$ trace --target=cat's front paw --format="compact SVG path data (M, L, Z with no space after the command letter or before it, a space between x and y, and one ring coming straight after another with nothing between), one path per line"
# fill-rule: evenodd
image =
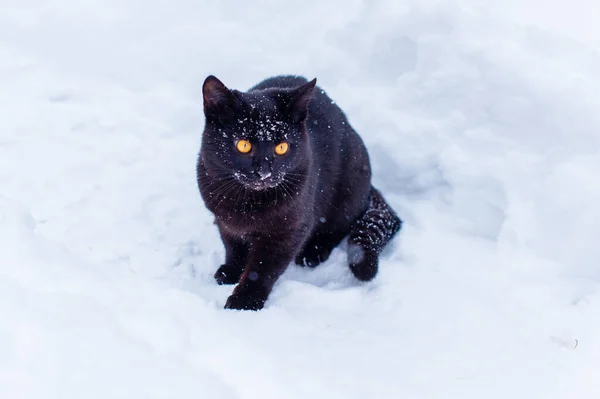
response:
M221 265L214 275L215 280L219 285L230 284L236 284L239 280L243 271L241 268L224 264L225 265Z
M324 262L328 259L333 249L326 248L319 246L311 246L305 249L295 258L295 263L301 266L315 267Z
M248 310L257 311L263 308L265 303L266 299L255 295L250 295L243 293L234 293L227 299L224 309L244 310Z

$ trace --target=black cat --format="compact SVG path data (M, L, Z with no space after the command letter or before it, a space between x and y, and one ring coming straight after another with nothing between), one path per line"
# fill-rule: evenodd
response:
M280 76L267 79L246 92L229 89L214 76L208 76L203 85L205 125L197 166L197 181L201 195L208 209L214 214L226 251L226 260L214 276L219 284L238 284L224 308L257 310L262 308L278 278L293 260L298 264L313 267L326 260L337 245L348 235L348 259L351 272L361 281L373 280L378 270L378 256L384 247L401 228L402 222L376 189L371 186L371 169L367 151L359 135L353 130L344 114L320 88L315 89L316 79L309 82L302 77Z

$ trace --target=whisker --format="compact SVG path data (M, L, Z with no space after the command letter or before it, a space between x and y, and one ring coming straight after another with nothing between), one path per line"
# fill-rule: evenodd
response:
M229 180L233 180L233 178L229 179L223 179L210 181L206 182L202 182L200 185L201 188L206 189L210 189L210 187L215 186L220 184L224 184L222 183Z
M240 196L246 189L247 188L243 185L239 185L239 186L236 198L234 205L234 208L237 208L238 202L239 202Z
M212 196L217 195L227 186L236 181L233 179L223 179L225 180L218 181L214 181L209 183L205 186L202 186L202 188L209 190L214 186L215 190L210 193ZM225 181L225 183L222 182Z
M296 207L296 202L292 191L290 191L286 182L282 182L282 187L285 191L292 201L292 202Z
M235 185L235 180L234 182L233 180L228 182L223 185L218 187L212 194L213 197L218 197L224 195L228 192L231 187Z
M235 183L233 183L226 187L228 188L223 194L219 194L223 197L222 198L217 204L215 207L217 210L226 199L230 198L230 195L236 187Z

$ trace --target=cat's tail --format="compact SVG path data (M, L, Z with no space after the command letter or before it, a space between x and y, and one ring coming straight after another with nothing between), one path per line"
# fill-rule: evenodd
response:
M379 191L371 186L370 198L368 207L364 214L354 223L350 230L348 242L348 260L350 269L356 278L362 281L368 281L373 279L376 275L378 271L378 261L379 255L384 248L400 230L402 226L402 220L398 217L394 211L386 202Z

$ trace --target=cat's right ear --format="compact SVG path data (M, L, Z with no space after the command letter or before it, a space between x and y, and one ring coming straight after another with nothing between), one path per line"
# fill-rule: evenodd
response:
M288 105L288 111L291 117L294 122L301 122L306 118L308 110L308 103L312 97L314 88L315 88L317 79L316 78L312 80L295 89L291 93L291 97L290 102Z
M232 110L235 99L234 95L219 79L212 75L210 75L205 80L203 86L203 93L204 111L206 116L216 116Z

